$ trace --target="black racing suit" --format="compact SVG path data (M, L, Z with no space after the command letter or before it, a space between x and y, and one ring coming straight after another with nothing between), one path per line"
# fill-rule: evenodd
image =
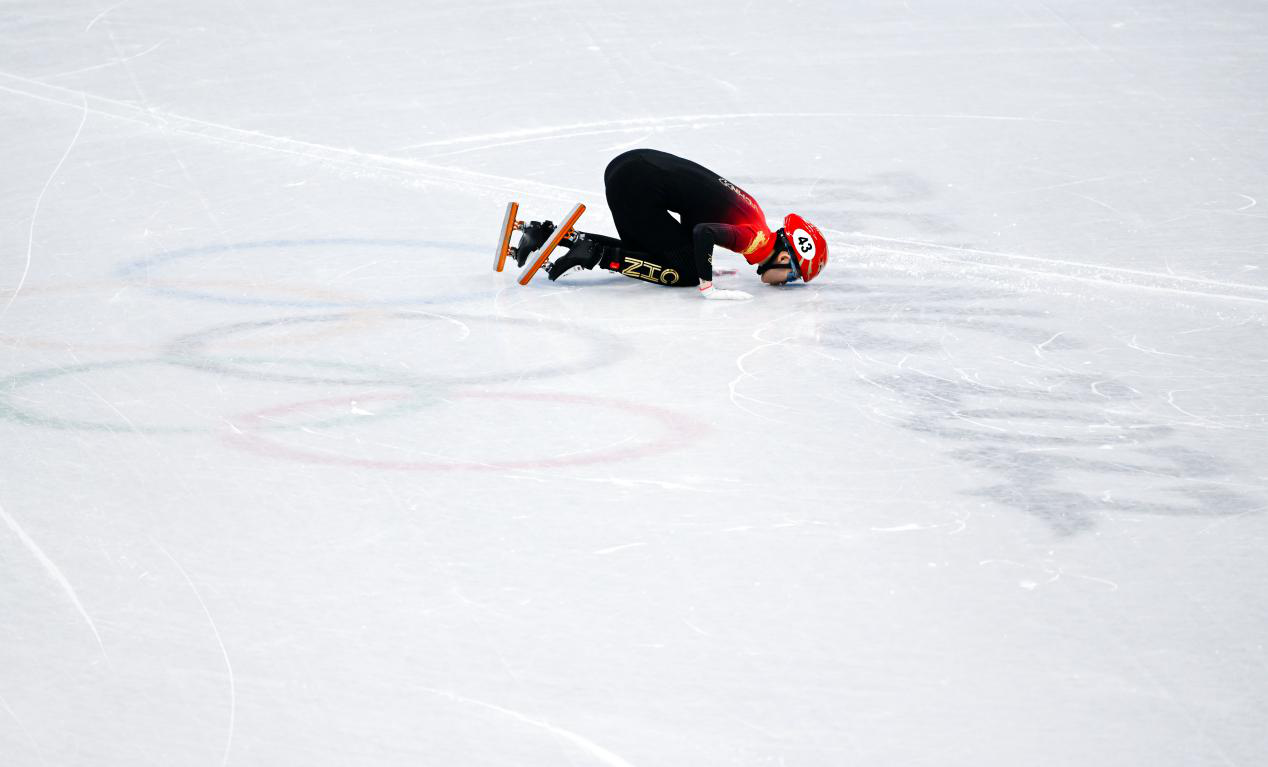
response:
M599 265L636 278L665 285L696 286L700 280L712 281L712 254L715 244L743 254L750 263L759 263L772 251L774 238L756 201L739 187L709 169L681 157L651 149L635 149L617 156L607 166L604 176L607 200L621 241L609 250Z

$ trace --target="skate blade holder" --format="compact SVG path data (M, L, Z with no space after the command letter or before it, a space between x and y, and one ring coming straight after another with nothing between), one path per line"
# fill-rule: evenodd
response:
M563 240L571 235L575 235L574 226L586 209L584 204L578 202L558 226L544 245L541 251L533 261L525 265L518 280L521 285L527 285L532 278L548 261L555 249Z

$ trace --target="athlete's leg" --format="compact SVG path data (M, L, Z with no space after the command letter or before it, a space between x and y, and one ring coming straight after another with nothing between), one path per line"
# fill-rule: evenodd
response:
M556 260L548 273L553 281L569 270L579 267L591 269L597 266L645 281L667 286L695 286L698 281L693 259L691 230L673 217L665 206L661 171L643 158L644 150L632 150L616 157L607 167L604 175L607 199L620 239L585 233L566 245L570 252Z
M675 258L665 254L652 254L626 249L617 249L601 264L606 268L620 273L626 276L660 285L672 287L695 287L697 282L693 260L690 256Z
M691 230L685 227L669 213L665 199L662 172L641 158L637 150L618 156L605 170L605 191L610 211L621 240L636 249L649 253L690 254L692 246Z
M637 279L664 286L694 286L698 281L689 277L694 272L692 259L686 257L675 259L663 254L651 254L635 249L620 240L602 235L579 232L576 238L569 245L569 252L552 263L547 274L551 280L556 280L565 273L576 268L592 269L596 266Z

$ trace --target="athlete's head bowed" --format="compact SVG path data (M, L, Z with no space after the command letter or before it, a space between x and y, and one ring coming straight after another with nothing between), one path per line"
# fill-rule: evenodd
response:
M778 284L799 279L807 283L816 277L824 268L828 259L828 244L818 228L797 214L788 214L784 220L784 225L775 234L772 253L759 264L758 272L767 283Z

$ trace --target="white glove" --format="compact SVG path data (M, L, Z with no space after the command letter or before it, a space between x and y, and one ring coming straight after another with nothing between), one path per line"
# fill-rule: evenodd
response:
M719 289L715 288L711 282L701 281L699 289L700 295L704 298L710 300L744 300L751 299L752 295L744 291Z

